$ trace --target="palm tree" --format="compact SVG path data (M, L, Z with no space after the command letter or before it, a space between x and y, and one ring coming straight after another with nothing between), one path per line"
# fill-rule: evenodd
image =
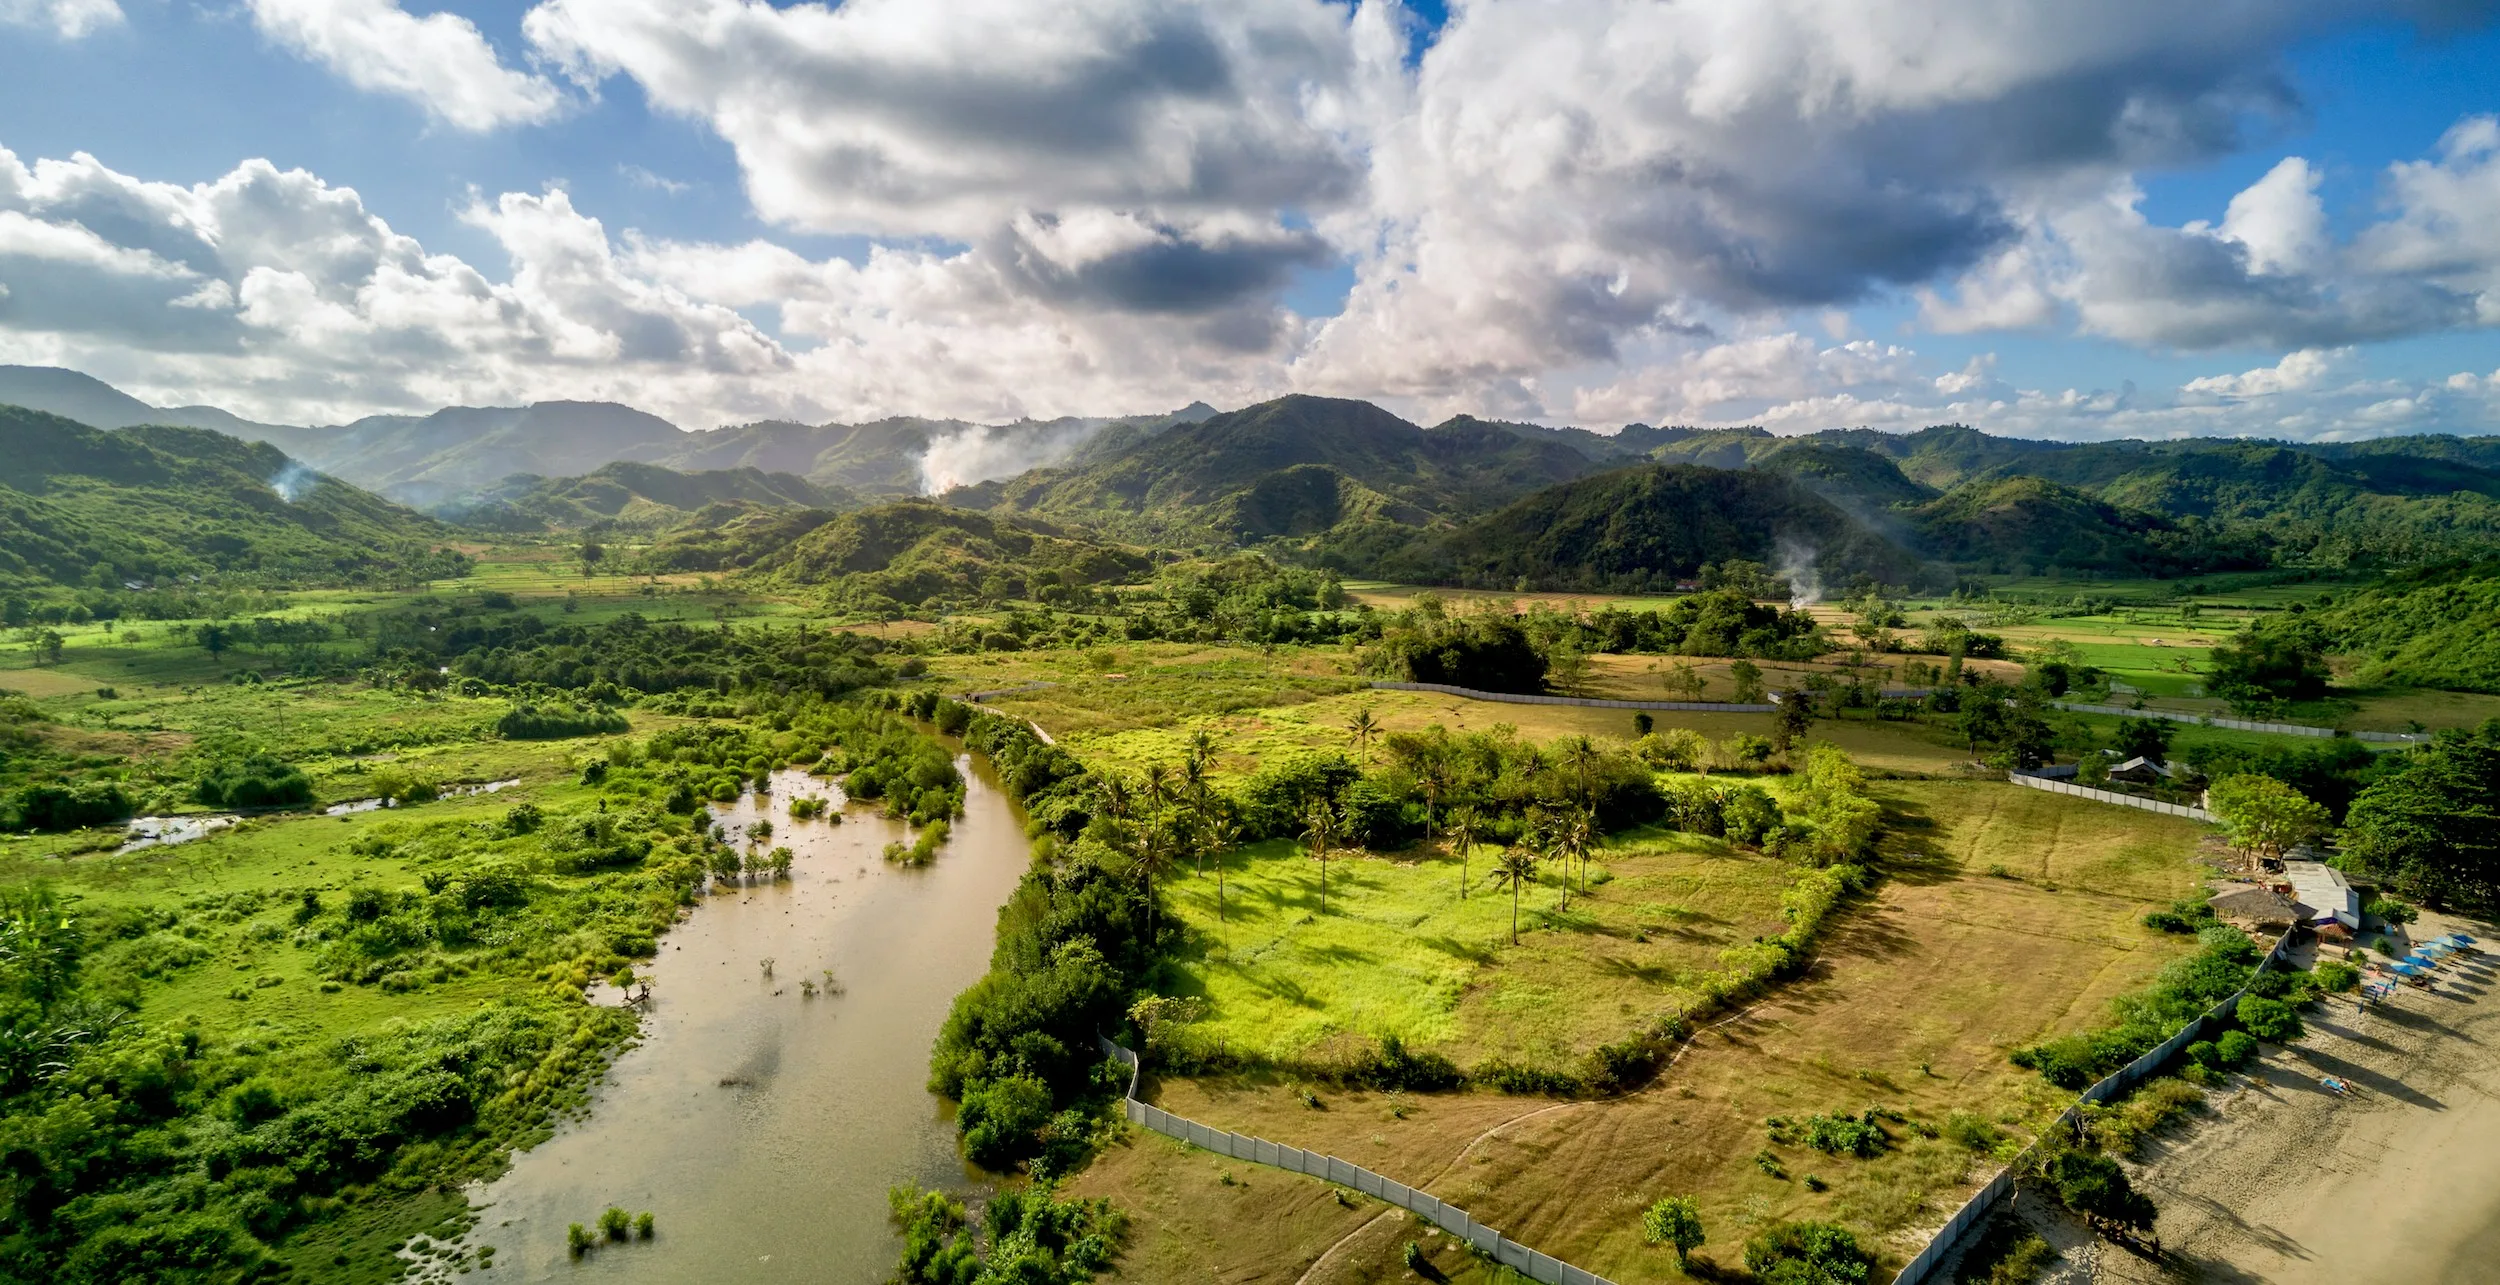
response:
M1340 820L1333 805L1324 799L1314 801L1306 815L1305 841L1310 855L1319 865L1319 913L1325 915L1325 884L1327 863L1333 858L1335 842L1340 832Z
M1118 774L1106 772L1100 779L1098 787L1102 802L1103 813L1116 821L1124 820L1130 812L1132 797L1126 779Z
M1174 862L1177 839L1169 812L1159 809L1146 816L1140 827L1132 855L1144 889L1147 917L1147 939L1150 949L1157 940L1155 922L1155 884Z
M1558 814L1540 804L1530 807L1517 847L1526 849L1542 859L1561 855L1564 863L1564 873L1560 885L1559 910L1567 910L1570 888L1568 855L1562 851L1560 820Z
M1213 820L1208 827L1208 839L1218 878L1218 907L1220 924L1226 923L1225 896L1225 856L1241 846L1242 832L1239 823L1230 817L1221 817Z
M1468 883L1467 864L1470 852L1479 840L1482 821L1476 809L1470 806L1454 809L1450 816L1449 834L1451 847L1461 859L1462 875L1459 887L1460 900L1464 900Z
M1172 769L1166 764L1158 762L1145 767L1141 797L1148 808L1159 809L1169 801L1173 779Z
M1602 752L1586 734L1579 734L1566 741L1563 750L1563 759L1577 774L1581 804L1585 807L1591 804L1591 772L1602 760Z
M1511 926L1511 942L1518 945L1518 920L1520 895L1525 886L1533 883L1537 876L1537 859L1534 853L1523 846L1506 850L1494 858L1495 865L1490 877L1497 885L1507 884L1513 895L1513 916Z
M1350 738L1355 745L1363 762L1369 763L1372 743L1381 731L1381 727L1370 710L1366 707L1357 711L1347 724Z
M1587 894L1587 864L1596 840L1592 811L1584 806L1567 810L1556 817L1554 833L1556 844L1564 857L1567 881L1570 861L1576 856L1580 867L1581 893Z
M1183 761L1180 773L1179 795L1188 805L1193 824L1203 830L1212 820L1210 807L1211 787L1206 775L1206 759L1199 751L1199 746L1193 742L1190 751ZM1201 844L1192 844L1193 874L1203 873L1203 858L1206 848Z

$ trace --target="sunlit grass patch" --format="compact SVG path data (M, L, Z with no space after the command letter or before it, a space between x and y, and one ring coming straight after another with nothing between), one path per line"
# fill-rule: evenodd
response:
M1446 855L1363 856L1329 863L1326 913L1319 912L1319 870L1298 845L1276 840L1234 853L1227 863L1224 918L1218 919L1215 875L1179 875L1166 886L1171 905L1187 924L1188 945L1169 979L1175 992L1205 995L1210 1011L1199 1037L1230 1052L1291 1062L1325 1055L1336 1041L1393 1036L1468 1064L1489 1055L1556 1066L1694 1003L1721 950L1782 929L1779 899L1798 873L1794 866L1694 836L1649 834L1610 845L1593 865L1589 893L1574 888L1566 911L1558 868L1519 897L1520 945L1511 945L1512 896L1488 884L1491 850L1473 854L1463 901L1458 860Z

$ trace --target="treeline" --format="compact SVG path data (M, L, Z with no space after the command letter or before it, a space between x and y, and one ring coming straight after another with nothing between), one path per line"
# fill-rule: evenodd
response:
M2338 651L2361 659L2355 678L2359 682L2500 694L2500 628L2500 562L2443 564L2395 578L2315 614L2319 627Z
M583 693L594 701L615 701L631 695L703 691L721 695L751 690L832 698L886 681L891 675L879 659L886 645L875 637L798 625L789 629L708 627L653 621L634 613L597 625L549 624L533 615L473 602L457 602L381 614L373 619L372 657L377 670L448 667L453 678L475 678L488 684Z

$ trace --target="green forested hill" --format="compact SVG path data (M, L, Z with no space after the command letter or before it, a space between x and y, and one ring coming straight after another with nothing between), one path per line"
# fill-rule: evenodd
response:
M1920 551L1969 570L2003 574L2080 571L2112 575L2165 575L2264 567L2269 561L2262 542L2196 518L2175 521L2156 512L2118 507L2074 488L2030 476L1968 482L1918 507L1907 516Z
M1862 574L1897 584L1919 579L1919 558L1782 474L1757 470L1723 470L1687 465L1647 465L1600 475L1547 489L1442 536L1420 542L1385 558L1382 570L1399 577L1472 586L1629 590L1659 589L1696 574L1703 563L1739 559L1770 564L1811 558L1825 580L1846 581Z
M2500 560L2478 564L2450 564L2396 577L2312 616L2326 632L2335 651L2360 658L2359 682L2500 694Z
M516 475L489 489L454 500L433 510L437 515L479 529L513 532L607 528L658 532L688 523L709 506L840 509L859 507L861 499L845 488L820 486L794 475L741 468L688 473L649 464L618 462L578 477L560 478Z
M822 510L783 510L749 513L714 529L690 529L667 536L644 556L652 570L744 570L747 575L788 587L824 588L833 599L863 609L956 601L1059 596L1052 591L1142 577L1151 567L1146 557L1125 548L1076 536L1034 520L1005 518L922 500L906 500L839 515Z
M1588 475L1616 461L1595 461L1558 433L1461 418L1432 429L1421 428L1366 402L1295 395L1168 428L1113 456L1076 468L1036 471L989 491L975 501L1002 511L1105 523L1115 528L1240 540L1317 535L1344 522L1374 519L1416 524L1478 515L1544 485Z
M435 574L455 560L432 551L452 534L440 523L297 464L274 447L197 429L145 425L107 433L46 413L0 406L0 563L0 583L116 587L126 581L160 582L213 572L277 581L353 581Z

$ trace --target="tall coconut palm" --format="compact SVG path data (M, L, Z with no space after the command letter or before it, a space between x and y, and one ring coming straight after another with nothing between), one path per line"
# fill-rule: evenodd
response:
M1117 773L1107 772L1099 778L1098 787L1103 813L1115 821L1124 821L1130 813L1132 805L1132 795L1126 778Z
M1517 847L1525 849L1538 858L1551 858L1561 854L1558 814L1541 803L1531 806L1525 820ZM1564 855L1564 875L1560 882L1560 899L1557 910L1567 910L1570 887L1568 856Z
M1139 873L1145 897L1147 917L1147 940L1150 948L1157 942L1155 886L1176 860L1179 837L1169 810L1159 809L1145 815L1141 821L1131 855Z
M1566 741L1563 747L1562 756L1565 764L1572 769L1577 779L1580 804L1584 807L1593 806L1593 772L1602 761L1603 753L1587 734L1579 734Z
M1328 800L1322 799L1313 802L1305 816L1305 839L1308 853L1319 864L1319 913L1325 915L1326 871L1328 862L1333 859L1337 840L1341 832L1341 820L1334 806Z
M1483 821L1473 806L1455 808L1450 814L1448 831L1451 847L1461 861L1462 872L1459 887L1460 901L1465 899L1468 882L1468 859L1472 849L1481 838Z
M1229 854L1240 847L1243 836L1239 823L1230 817L1217 817L1207 828L1207 846L1211 853L1218 879L1218 900L1219 924L1226 924L1225 881L1225 862Z
M1193 747L1182 763L1177 790L1179 799L1188 809L1190 826L1203 833L1213 821L1211 784L1206 775L1207 760ZM1203 874L1203 857L1209 847L1203 843L1192 843L1193 874Z
M1588 888L1588 861L1597 839L1592 811L1584 806L1568 809L1556 817L1553 831L1555 842L1565 861L1566 879L1570 862L1576 858L1580 868L1581 892L1586 895Z
M1518 921L1520 896L1525 887L1534 883L1537 876L1537 858L1533 852L1523 847L1513 847L1494 857L1494 867L1489 877L1498 885L1508 884L1513 896L1513 915L1511 923L1511 942L1518 945Z
M1367 706L1357 711L1347 724L1348 736L1355 746L1362 761L1366 763L1370 761L1372 744L1383 729Z

